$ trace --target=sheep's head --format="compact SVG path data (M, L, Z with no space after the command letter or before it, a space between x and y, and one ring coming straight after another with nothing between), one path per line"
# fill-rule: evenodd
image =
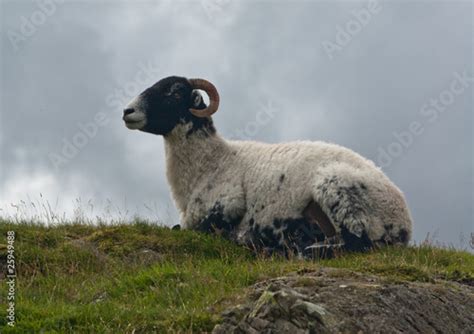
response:
M215 87L208 81L201 79L189 79L173 76L161 80L144 91L131 102L124 110L123 119L128 129L135 129L154 134L165 135L169 133L179 124L192 122L194 126L198 127L208 125L212 125L211 115L217 111L219 104L219 96ZM198 89L204 90L208 94L210 102L207 108Z

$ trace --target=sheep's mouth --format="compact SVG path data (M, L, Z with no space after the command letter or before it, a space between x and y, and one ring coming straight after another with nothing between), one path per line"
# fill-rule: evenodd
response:
M129 129L140 129L144 127L146 123L146 120L128 120L124 119L126 127Z
M140 129L144 127L146 123L146 117L143 113L139 112L134 112L124 115L122 119L125 123L126 127L130 129Z

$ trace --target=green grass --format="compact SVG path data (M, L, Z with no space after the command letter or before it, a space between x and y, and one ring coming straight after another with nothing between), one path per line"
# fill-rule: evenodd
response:
M313 270L321 266L337 267L380 275L393 282L408 281L430 282L436 279L454 280L473 283L474 279L474 256L465 252L424 246L403 248L387 248L365 254L345 254L334 259L315 262L291 259L255 257L247 250L220 238L187 231L175 231L142 222L109 226L103 225L65 224L48 227L32 223L14 224L0 220L0 256L4 265L6 253L6 232L13 229L16 233L15 250L17 273L16 310L17 322L14 328L6 326L6 307L0 308L0 332L5 333L109 333L192 332L210 331L219 320L220 311L242 301L245 288L259 281L291 272ZM6 299L6 286L2 281L1 300Z

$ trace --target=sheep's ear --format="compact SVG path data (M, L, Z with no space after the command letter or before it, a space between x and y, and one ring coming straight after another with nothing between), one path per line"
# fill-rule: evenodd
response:
M192 107L197 108L201 107L203 100L201 93L197 90L193 90L191 98L192 103Z

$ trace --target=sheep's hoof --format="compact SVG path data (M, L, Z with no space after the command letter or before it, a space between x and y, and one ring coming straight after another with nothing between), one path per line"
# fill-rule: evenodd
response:
M333 243L321 242L317 242L305 248L305 250L316 249L335 249L342 248L345 244L341 242L342 243Z
M331 238L327 238L325 241L317 242L309 246L304 249L304 256L312 258L330 258L335 256L336 254L344 249L345 244L340 238L335 237Z
M324 252L328 250L339 250L343 248L344 246L344 244L343 243L337 244L330 244L316 243L312 245L305 248L305 251L322 252Z

